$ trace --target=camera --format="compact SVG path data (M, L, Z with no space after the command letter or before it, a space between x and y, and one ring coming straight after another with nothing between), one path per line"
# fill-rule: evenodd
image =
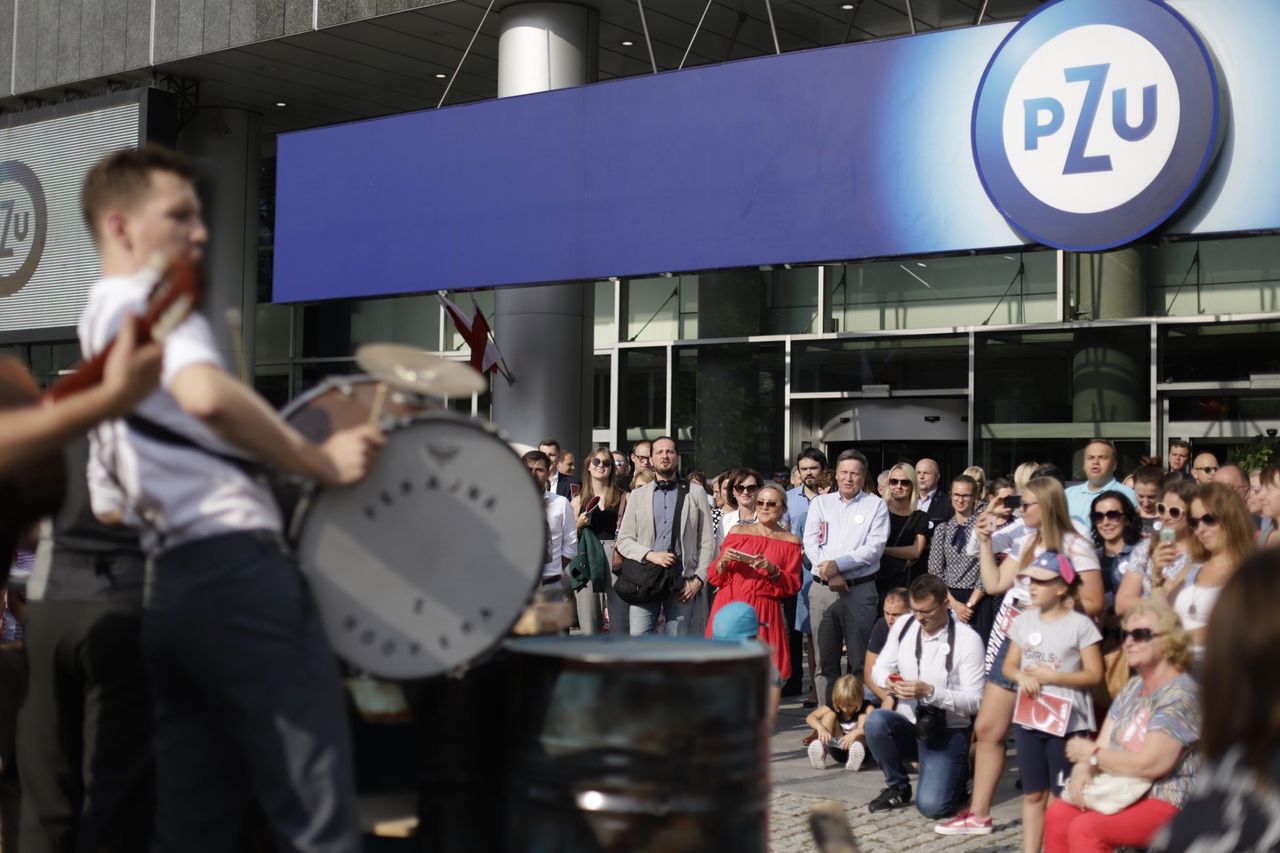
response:
M927 743L944 734L947 730L945 711L941 708L934 706L918 704L915 710L916 721L915 726L915 733L917 738Z

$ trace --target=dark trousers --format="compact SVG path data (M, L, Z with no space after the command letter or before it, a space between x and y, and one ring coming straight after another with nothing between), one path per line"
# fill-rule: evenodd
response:
M174 548L153 560L143 630L143 646L154 697L153 748L158 775L154 851L190 853L234 851L245 832L246 816L254 804L262 810L279 851L349 853L360 849L353 780L349 725L338 670L307 587L295 564L269 534L239 533L205 539Z
M791 675L788 681L782 686L782 693L786 695L799 694L803 688L803 664L804 660L803 635L796 629L797 605L797 596L792 596L781 599L791 665Z
M27 662L24 650L19 643L0 647L0 853L9 853L18 849L21 793L16 754L16 734L18 713L23 699L27 676Z
M832 687L841 674L841 647L847 650L849 670L862 680L868 639L876 618L877 591L873 582L860 583L841 593L832 592L829 587L815 582L810 586L809 595L810 618L815 645L818 674L815 680L819 701L830 706Z
M151 834L154 777L150 748L150 703L141 651L142 603L34 601L29 604L26 643L30 667L27 697L19 718L19 765L23 790L21 849L30 853L77 853L83 851L128 853L147 850Z

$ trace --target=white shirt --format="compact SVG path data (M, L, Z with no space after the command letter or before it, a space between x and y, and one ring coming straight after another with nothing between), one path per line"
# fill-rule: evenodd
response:
M548 561L543 565L542 578L559 577L563 572L564 564L561 560L571 560L577 555L577 535L575 519L570 501L562 496L549 491L544 493L544 506L548 529Z
M921 494L917 502L917 509L923 512L928 512L929 509L934 498L935 498L939 490L935 489L927 494Z
M557 492L558 481L559 477L558 471L554 467L548 479L548 491L555 493Z
M168 444L138 435L119 420L103 424L90 435L90 462L87 473L93 511L123 510L126 524L138 528L143 547L151 554L187 542L236 531L283 529L278 507L269 489L236 467L198 450ZM215 451L231 455L244 455L183 410L169 391L181 370L198 363L223 367L210 326L204 316L194 313L166 338L161 386L138 406L136 413ZM93 285L77 331L86 358L100 352L115 333L126 312L141 316L154 275L146 270L133 276L101 279Z
M880 497L863 492L846 501L835 491L815 498L810 502L803 538L803 547L816 575L820 561L834 560L846 580L854 580L877 572L889 533L889 516L887 506Z
M1010 523L994 531L991 536L992 549L995 554L1005 553L1014 558L1020 555L1019 542L1027 538L1028 534L1033 534L1035 530L1027 527L1024 518L1019 515ZM980 553L980 541L978 535L972 535L966 544L966 555L975 556ZM1073 518L1072 522L1077 535L1091 542L1091 530L1079 520Z
M889 674L897 672L906 680L921 680L933 686L934 692L924 703L945 709L948 729L963 728L969 726L971 717L977 713L985 685L983 644L977 632L964 623L956 621L955 646L951 671L946 670L948 628L944 625L934 636L923 635L919 667L915 657L916 640L921 630L919 621L911 617L904 617L910 620L904 636L901 621L891 628L885 646L872 669L871 678L880 687L887 688ZM895 709L914 723L916 706L920 700L899 700Z

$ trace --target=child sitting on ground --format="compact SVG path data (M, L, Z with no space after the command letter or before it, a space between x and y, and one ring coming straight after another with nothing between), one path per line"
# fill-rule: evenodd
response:
M808 715L805 722L815 731L816 737L808 746L808 758L815 769L825 769L827 756L844 763L846 770L858 771L866 756L864 725L870 708L864 697L864 686L855 675L845 674L835 681L832 692L832 708L822 704Z

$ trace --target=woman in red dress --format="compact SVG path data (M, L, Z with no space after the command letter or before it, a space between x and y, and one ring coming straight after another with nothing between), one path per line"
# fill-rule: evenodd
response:
M711 627L716 613L725 605L734 601L745 601L755 610L760 622L759 639L771 647L775 664L782 680L789 679L791 671L786 630L780 598L795 595L801 586L802 540L780 526L786 512L786 493L778 486L770 484L760 488L756 503L756 519L754 524L737 524L726 536L717 559L708 567L709 582L718 589L708 623L707 636L712 637Z

